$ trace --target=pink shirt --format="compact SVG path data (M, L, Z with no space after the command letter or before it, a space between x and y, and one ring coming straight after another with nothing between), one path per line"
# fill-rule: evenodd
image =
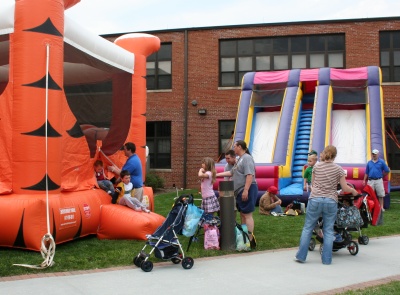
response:
M208 175L208 178L202 178L201 183L201 188L202 198L210 197L214 195L213 187L212 182L212 175L211 171L207 171L204 173Z

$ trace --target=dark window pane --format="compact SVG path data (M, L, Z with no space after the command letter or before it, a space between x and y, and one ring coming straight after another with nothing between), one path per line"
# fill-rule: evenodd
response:
M252 55L253 53L253 40L239 40L238 43L238 54L239 56L244 55Z
M158 87L160 89L172 89L172 79L171 75L167 75L165 76L159 76Z
M309 50L312 51L325 51L325 36L311 36L309 39Z
M291 51L294 52L306 52L307 38L302 36L303 37L292 37L291 40Z
M272 39L270 38L268 39L256 39L254 42L254 51L256 55L266 55L272 53Z
M243 84L242 83L243 77L247 72L239 72L239 78L238 76L239 80L238 86L239 85Z
M235 56L236 54L236 41L221 41L220 44L220 55L223 56Z
M224 153L229 150L232 146L233 135L234 133L235 122L234 120L231 120L227 121L219 121L219 138L220 142L219 147L219 153L220 155Z
M396 49L400 48L400 32L393 32L393 48L397 48Z
M380 44L380 49L389 49L390 47L390 32L380 32L379 39Z
M157 56L157 53L154 53L152 54L148 57L146 58L147 62L151 61L155 61Z
M400 82L400 67L394 67L394 82Z
M328 45L328 51L340 50L344 50L345 48L345 40L344 36L340 35L334 35L332 36L326 36L327 41Z
M155 122L147 122L146 125L146 137L154 137L155 135Z
M157 129L157 136L170 136L171 134L171 125L169 124L160 124Z
M288 51L288 38L275 38L277 39L273 39L273 49L274 53L287 53Z
M147 75L146 80L147 89L152 90L156 89L155 86L155 77L153 76L148 76Z
M221 85L224 86L235 86L235 74L233 73L222 73L221 76Z
M172 56L172 45L170 44L163 44L158 52L158 56L159 60L166 60L164 59L170 60Z
M165 121L159 122L146 122L146 143L149 148L150 164L150 168L168 169L171 168L171 122Z
M382 81L385 82L389 82L390 80L390 72L388 67L381 67L382 73Z

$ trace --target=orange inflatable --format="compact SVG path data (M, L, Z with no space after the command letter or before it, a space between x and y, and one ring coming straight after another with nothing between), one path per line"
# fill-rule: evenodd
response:
M114 44L90 33L64 17L64 11L80 0L16 0L13 7L0 6L0 213L0 246L40 250L41 239L47 232L52 235L57 244L91 234L96 234L102 219L107 220L107 226L115 228L131 214L133 231L139 232L131 238L144 238L143 231L152 231L163 222L163 218L152 213L144 219L137 218L138 213L118 205L110 205L110 197L98 187L93 171L93 162L100 158L107 164L114 163L121 167L126 160L119 148L126 142L131 141L137 145L137 153L145 169L146 57L160 49L160 40L154 36L142 34L121 36ZM97 138L93 135L98 133L84 131L96 127L85 121L83 105L86 98L102 101L105 92L109 92L112 106L110 114L110 127ZM107 233L107 238L126 238L110 229ZM149 187L146 191L153 209L153 192ZM100 102L94 113L103 111ZM108 209L101 213L101 206ZM94 91L100 87L107 90ZM86 89L94 90L91 94Z

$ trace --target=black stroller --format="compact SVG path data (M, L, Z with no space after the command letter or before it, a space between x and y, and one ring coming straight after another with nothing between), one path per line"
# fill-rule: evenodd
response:
M347 226L342 226L339 222L339 213L338 218L334 224L335 238L333 244L332 252L335 252L343 248L347 248L347 249L352 256L357 255L359 250L359 246L356 242L352 241L352 236L350 232L356 230L360 231L360 227L359 224ZM315 234L316 238L311 238L309 246L309 250L312 251L315 249L316 244L316 240L320 242L320 252L322 255L323 247L323 232L322 230L323 226L323 222L320 217L315 228L312 233ZM349 195L339 195L338 198L339 199L338 206L338 212L348 206L353 206L353 196ZM358 208L354 207L355 210L359 213ZM358 213L359 219L361 219L361 217Z
M183 195L177 198L172 208L163 224L151 235L147 237L147 241L145 245L138 255L134 257L133 262L136 266L141 268L144 272L150 272L153 268L153 264L149 259L150 255L154 252L155 257L164 260L171 260L174 264L178 264L182 262L182 267L185 269L191 269L194 264L194 260L190 257L185 257L181 244L176 233L180 233L183 227L188 205L193 202L193 195ZM147 246L153 247L149 253L144 252Z

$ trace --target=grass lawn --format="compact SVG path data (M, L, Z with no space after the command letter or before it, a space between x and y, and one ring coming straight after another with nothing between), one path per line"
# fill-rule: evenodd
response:
M0 248L0 276L7 276L36 273L46 273L79 270L96 269L118 266L125 266L132 265L132 259L144 247L145 241L121 240L98 240L94 235L74 241L58 245L54 259L55 263L53 267L43 270L37 270L14 266L12 264L40 264L43 260L40 253L36 252L5 248ZM305 216L287 217L260 216L257 207L254 214L255 224L255 233L257 240L257 251L294 247L298 246L300 236ZM381 236L400 234L400 192L393 192L391 196L391 208L384 213L384 224L380 226L370 226L361 232L371 238ZM204 250L202 235L197 242L192 244L189 251L184 253L194 258L224 255L233 252L229 251ZM155 195L155 211L165 217L170 211L176 192ZM344 294L400 294L400 282L372 288L390 290L380 293L349 293ZM180 240L186 250L189 239L181 235ZM187 190L182 193L193 193L196 198L200 198L196 190ZM357 240L357 233L353 233L353 239ZM152 261L157 262L153 255ZM199 205L200 201L195 202ZM395 288L387 289L382 288Z

